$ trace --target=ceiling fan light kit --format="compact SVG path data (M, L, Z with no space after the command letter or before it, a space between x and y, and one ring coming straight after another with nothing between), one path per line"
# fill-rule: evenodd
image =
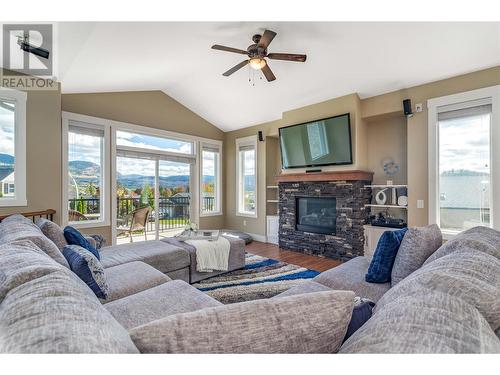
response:
M250 67L256 70L261 70L266 64L266 63L265 59L256 57L257 58L251 58L249 61L249 63Z
M276 33L270 30L266 30L262 35L256 33L252 38L254 44L251 45L245 50L219 45L213 45L212 48L213 49L246 55L250 58L241 62L227 71L223 73L223 76L229 76L237 71L247 65L256 70L261 70L268 82L274 81L276 78L269 66L268 62L265 58L285 61L304 62L308 56L300 54L276 53L268 53L267 48L276 35Z

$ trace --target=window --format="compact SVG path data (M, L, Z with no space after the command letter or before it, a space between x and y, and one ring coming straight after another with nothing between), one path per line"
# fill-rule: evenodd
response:
M499 223L494 223L494 213L500 202L494 202L494 188L499 189L499 184L494 181L492 171L499 168L495 163L492 152L494 147L500 147L499 135L494 133L493 120L496 107L494 91L483 89L429 101L429 133L430 221L439 225L447 238L459 232L475 226L497 227Z
M82 227L93 227L103 225L109 225L109 208L107 186L109 179L109 127L102 123L94 123L93 119L85 116L63 113L63 135L64 139L63 146L63 161L64 165L63 180L63 197L64 203L63 222Z
M221 214L221 205L220 201L221 193L221 183L220 179L221 163L221 155L220 146L202 143L201 146L201 186L200 191L201 195L200 199L201 203L201 215L206 216L210 215Z
M236 140L237 177L237 215L246 216L257 217L257 140L256 136L249 136L251 137L241 138Z
M27 206L26 193L26 102L27 94L19 91L0 88L0 186L4 186L0 191L0 206Z
M168 152L186 154L194 154L193 142L186 141L154 136L136 133L132 133L119 130L116 133L116 144L119 146L127 146L137 148L162 151L163 152Z

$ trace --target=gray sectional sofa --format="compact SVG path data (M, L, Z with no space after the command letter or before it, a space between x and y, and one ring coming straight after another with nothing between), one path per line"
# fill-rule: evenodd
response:
M393 286L381 284L368 285L363 281L369 262L362 257L351 260L271 299L224 305L184 282L190 258L189 254L182 255L173 244L141 243L147 250L134 249L127 245L103 248L101 254L110 291L107 300L99 300L87 285L74 274L54 252L54 248L27 222L8 220L0 223L0 353L345 353L500 353L500 232L485 228L475 228L461 234L441 247L425 260L425 264ZM342 344L352 314L354 296L362 294L377 301L374 316ZM172 263L162 258L154 244L161 246L166 254L174 254Z

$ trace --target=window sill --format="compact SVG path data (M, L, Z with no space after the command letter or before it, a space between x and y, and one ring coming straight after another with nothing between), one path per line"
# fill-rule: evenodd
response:
M25 207L29 204L27 204L27 200L23 199L14 199L4 198L0 198L0 207L16 207L16 206L21 207Z
M257 214L248 213L242 212L236 212L236 216L246 217L251 218L253 218L257 219Z
M200 212L200 217L210 217L217 216L221 216L224 214L221 212Z
M67 226L71 226L75 228L83 228L81 229L91 228L106 227L110 226L110 222L100 221L96 221L92 222L68 222Z

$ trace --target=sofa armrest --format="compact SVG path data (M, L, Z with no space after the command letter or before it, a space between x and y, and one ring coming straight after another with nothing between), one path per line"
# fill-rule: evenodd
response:
M204 309L192 312L174 315L131 329L130 334L133 341L142 353L335 353L339 349L351 318L354 302L354 293L350 291L325 291L275 299L259 300Z

